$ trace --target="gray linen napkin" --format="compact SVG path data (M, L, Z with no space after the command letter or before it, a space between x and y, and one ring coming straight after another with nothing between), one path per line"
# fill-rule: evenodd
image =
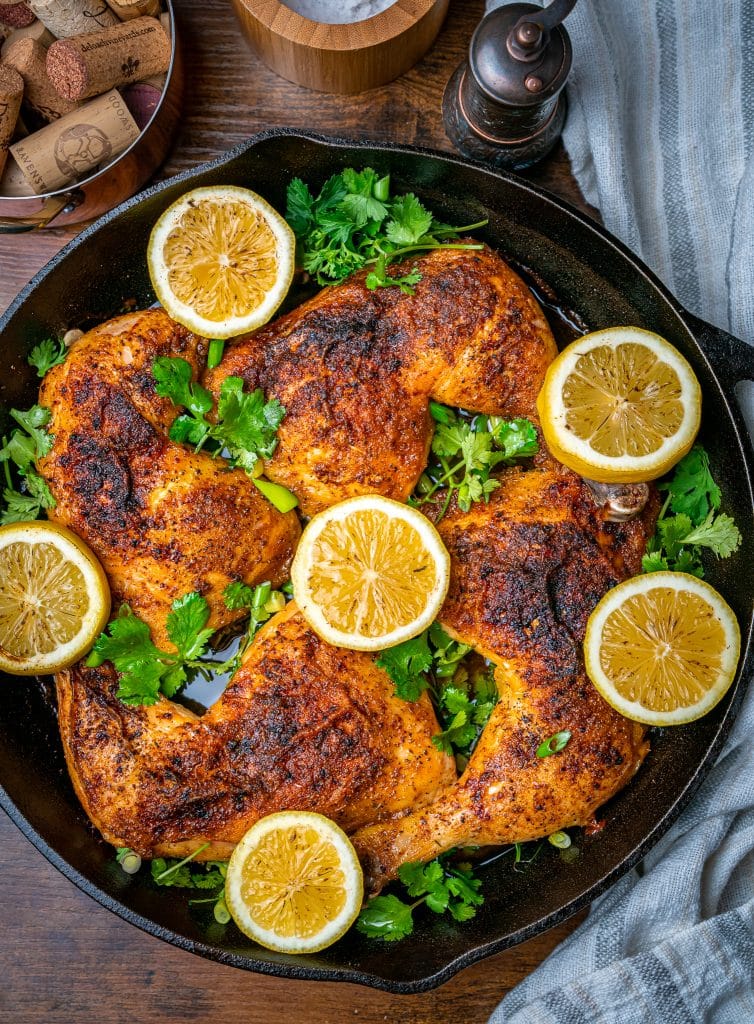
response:
M574 69L569 85L570 111L564 137L575 175L587 200L600 209L605 225L641 256L689 310L754 344L754 0L580 0L566 23L574 45ZM589 917L539 968L505 998L490 1019L495 1024L753 1024L754 1016L754 691L752 687L723 754L689 808L642 864L593 905ZM754 422L752 388L744 400L750 430Z

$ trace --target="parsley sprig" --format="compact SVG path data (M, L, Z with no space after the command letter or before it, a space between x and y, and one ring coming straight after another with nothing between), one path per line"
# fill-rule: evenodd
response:
M271 458L278 444L277 431L285 415L285 409L277 399L266 400L260 387L249 393L243 391L243 379L233 376L226 377L221 384L215 422L208 421L207 415L214 408L214 399L210 392L192 379L192 368L187 361L179 357L157 357L152 367L156 393L186 410L175 419L169 433L170 440L192 445L196 451L205 448L214 455L223 454L231 466L244 468L259 490L282 512L288 512L298 504L295 496L281 485L261 479L261 460Z
M535 426L526 418L507 420L497 417L479 415L469 419L460 416L450 408L435 402L430 402L430 413L436 425L431 447L431 462L420 479L411 503L418 506L435 499L441 490L445 489L445 498L437 518L441 519L449 506L452 496L456 493L459 509L468 511L472 503L481 500L488 501L491 494L499 485L499 481L490 476L494 467L537 454L539 447Z
M0 454L5 480L3 499L6 506L0 515L0 524L37 520L42 511L55 507L55 501L46 482L33 466L34 462L48 454L52 447L54 438L45 430L51 419L50 409L35 404L27 412L11 408L10 415L18 425L8 437L4 437ZM15 469L18 480L18 487L11 473L11 464Z
M727 558L737 550L741 543L741 534L733 519L727 514L718 512L721 502L721 491L710 473L708 452L698 443L676 466L672 477L658 486L660 490L668 493L656 525L656 532L649 542L642 563L645 573L669 569L689 573L701 578L705 575L702 560L703 549L711 550L718 558Z
M216 662L204 657L214 630L207 626L210 616L210 608L205 598L195 591L173 601L166 622L167 634L177 650L170 652L161 650L153 643L148 625L136 615L127 604L122 605L117 616L97 639L86 663L88 667L97 667L109 660L119 674L119 687L115 695L126 705L154 705L161 695L171 698L198 673L234 673L260 625L286 604L282 592L273 591L268 581L253 588L239 582L229 584L223 593L226 606L232 610L248 608L250 615L248 627L236 653L226 661Z
M480 892L481 881L474 876L471 864L449 861L452 851L426 864L406 863L399 868L398 876L409 897L416 897L412 903L406 903L394 894L381 895L372 899L360 913L356 926L358 931L369 937L392 941L401 939L412 933L414 928L413 911L421 905L426 905L429 910L440 915L448 913L458 922L468 921L475 916L477 907L485 901Z
M486 220L460 228L438 222L413 193L391 197L390 176L381 177L370 167L358 171L349 167L328 179L316 197L301 179L294 178L288 187L286 218L297 238L300 263L322 285L338 283L352 273L366 267L372 267L364 282L369 289L397 285L404 293L411 294L422 276L416 267L406 274L395 278L388 273L388 266L397 259L416 253L442 248L481 249L481 244L454 241L467 232L485 226Z

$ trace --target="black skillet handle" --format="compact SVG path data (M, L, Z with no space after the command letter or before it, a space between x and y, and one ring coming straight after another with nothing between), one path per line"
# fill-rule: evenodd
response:
M716 374L728 395L735 395L735 386L743 380L754 380L754 345L750 345L691 314L686 315L695 336L702 346L710 361Z

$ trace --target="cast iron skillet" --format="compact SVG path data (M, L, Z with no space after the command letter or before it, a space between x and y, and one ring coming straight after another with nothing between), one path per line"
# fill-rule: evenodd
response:
M0 798L7 813L37 848L80 888L126 920L182 948L233 966L280 976L358 982L400 993L417 992L441 984L462 968L561 922L605 891L652 847L688 802L719 751L732 722L754 663L751 641L753 585L749 566L754 530L751 446L732 392L738 380L754 377L754 352L739 341L689 315L631 253L599 227L558 200L526 183L455 159L398 146L381 147L275 129L259 135L214 162L155 187L103 217L65 248L24 290L0 322L0 402L4 408L33 402L36 384L24 358L30 347L44 337L75 325L102 321L132 298L142 307L154 302L144 256L149 231L159 214L190 187L224 183L248 185L284 209L286 184L295 174L315 185L344 166L370 164L381 173L391 172L397 189L412 189L448 222L464 224L489 216L489 226L480 236L522 264L533 268L592 329L630 323L658 331L686 354L702 384L704 400L703 435L727 508L741 528L745 543L736 556L709 567L708 576L737 612L743 635L742 665L735 686L711 714L693 725L654 735L649 757L633 782L604 809L605 829L597 836L580 840L581 858L568 866L549 847L523 873L513 872L510 855L481 868L485 901L474 921L461 925L420 913L415 934L395 947L367 940L353 931L333 947L315 956L295 958L268 952L243 939L232 924L222 928L188 907L185 894L155 887L142 875L127 877L114 862L112 849L96 836L71 790L47 686L18 678L3 678L0 706Z

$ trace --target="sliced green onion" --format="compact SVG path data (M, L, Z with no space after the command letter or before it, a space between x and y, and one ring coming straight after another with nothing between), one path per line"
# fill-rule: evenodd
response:
M255 485L259 490L273 505L276 509L282 513L286 513L290 511L298 505L298 500L289 490L281 485L272 482L265 479L252 478Z
M389 198L390 190L390 175L388 174L376 182L373 187L373 194L376 199L383 202Z
M279 591L273 591L264 605L264 610L272 615L280 611L285 607L286 603L285 597L283 593Z
M159 883L165 878L176 871L181 867L195 858L197 855L211 845L208 841L200 846L188 856L154 876L154 881Z
M215 369L220 363L222 359L224 351L225 341L220 339L212 339L209 344L207 360L207 369Z
M548 841L555 847L559 849L564 850L571 846L571 838L565 831L558 831L548 836Z
M542 742L536 750L536 757L541 758L550 756L563 750L571 739L571 731L565 730L554 734Z
M142 857L129 848L117 848L116 859L123 871L127 874L132 875L138 872L142 864Z
M570 864L574 863L579 858L580 854L579 848L572 844L570 847L560 850L560 857L565 863Z
M224 899L221 897L215 904L213 912L215 920L222 925L226 924L230 921L231 917Z

